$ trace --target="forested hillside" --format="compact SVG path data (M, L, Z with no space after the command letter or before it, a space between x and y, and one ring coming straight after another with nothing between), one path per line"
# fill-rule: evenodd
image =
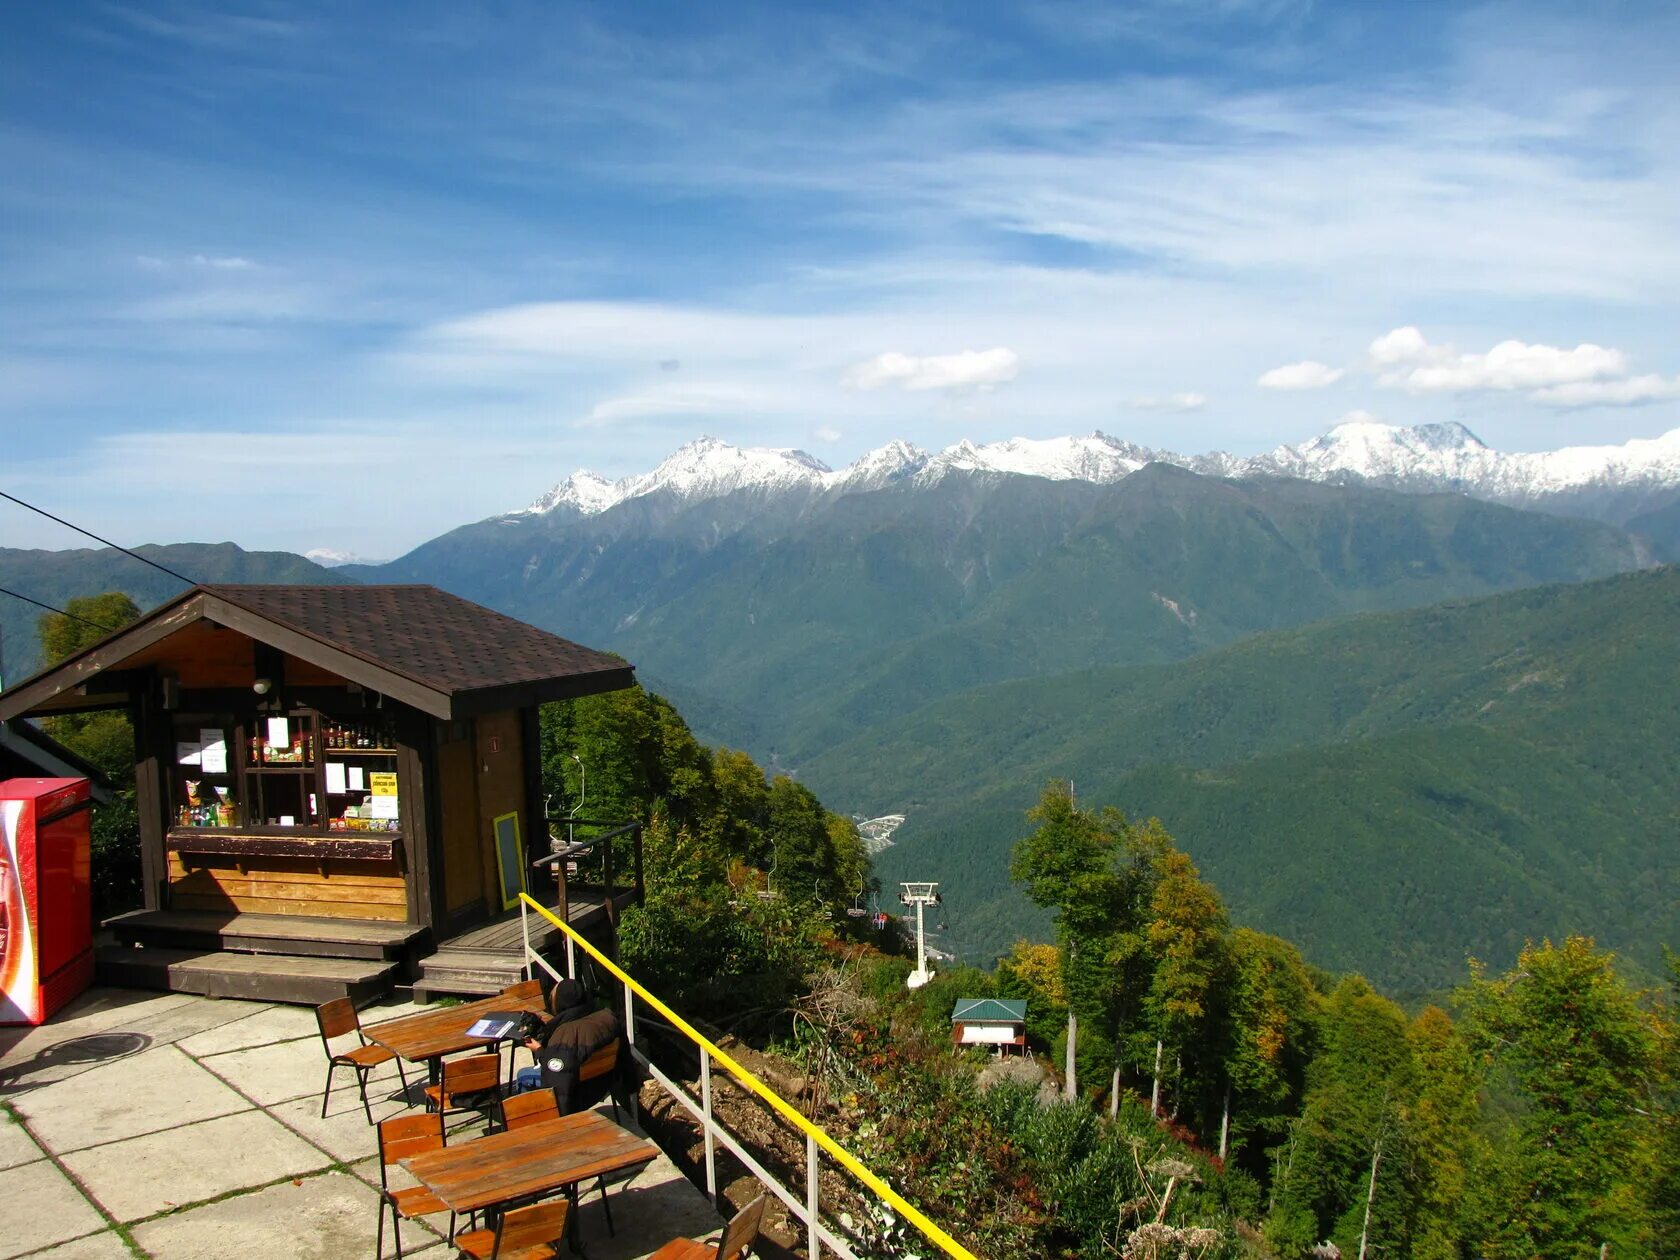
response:
M63 608L70 599L117 591L127 594L143 612L180 592L186 586L167 574L114 549L27 550L0 548L0 585L53 607ZM207 544L140 545L133 551L194 581L210 583L280 583L337 584L353 580L289 552L248 552L231 543ZM0 596L0 634L6 683L14 683L36 670L41 663L37 626L42 610L18 599Z
M1680 732L1672 645L1680 635L1680 569L1662 568L1579 586L1550 587L1396 614L1358 617L1255 638L1171 667L1082 671L955 696L807 762L801 773L824 798L864 811L908 810L898 843L878 860L884 878L941 878L959 906L957 943L978 958L1005 950L1017 933L1042 924L1000 873L1021 813L1046 777L1068 775L1081 793L1120 803L1133 816L1158 815L1222 888L1239 920L1291 935L1319 965L1360 970L1389 986L1423 990L1451 983L1468 954L1509 959L1527 936L1592 931L1650 970L1660 967L1659 942L1680 939L1680 861L1671 842L1680 818Z

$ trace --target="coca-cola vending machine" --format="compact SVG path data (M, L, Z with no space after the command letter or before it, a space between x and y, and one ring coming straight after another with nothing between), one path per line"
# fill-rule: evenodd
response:
M90 984L93 972L91 892L90 888L91 798L88 779L16 778L0 783L0 1024L40 1024Z

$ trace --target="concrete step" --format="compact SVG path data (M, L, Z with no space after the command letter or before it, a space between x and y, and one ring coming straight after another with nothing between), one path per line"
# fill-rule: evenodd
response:
M387 994L397 982L398 964L381 961L118 945L101 947L95 954L96 980L102 984L234 998L312 1005L347 996L360 1006Z

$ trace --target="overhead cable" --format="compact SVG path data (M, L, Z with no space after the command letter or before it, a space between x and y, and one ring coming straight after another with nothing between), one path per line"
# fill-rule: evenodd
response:
M93 533L4 491L0 491L0 497L10 501L123 553L191 586L196 584L194 580L164 565Z

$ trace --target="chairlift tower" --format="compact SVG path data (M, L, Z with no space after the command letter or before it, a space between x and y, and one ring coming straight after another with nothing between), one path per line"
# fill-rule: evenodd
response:
M907 979L907 986L912 989L925 985L933 977L928 968L924 915L927 906L940 904L942 900L936 882L903 882L900 901L907 906L913 905L916 910L917 966Z

